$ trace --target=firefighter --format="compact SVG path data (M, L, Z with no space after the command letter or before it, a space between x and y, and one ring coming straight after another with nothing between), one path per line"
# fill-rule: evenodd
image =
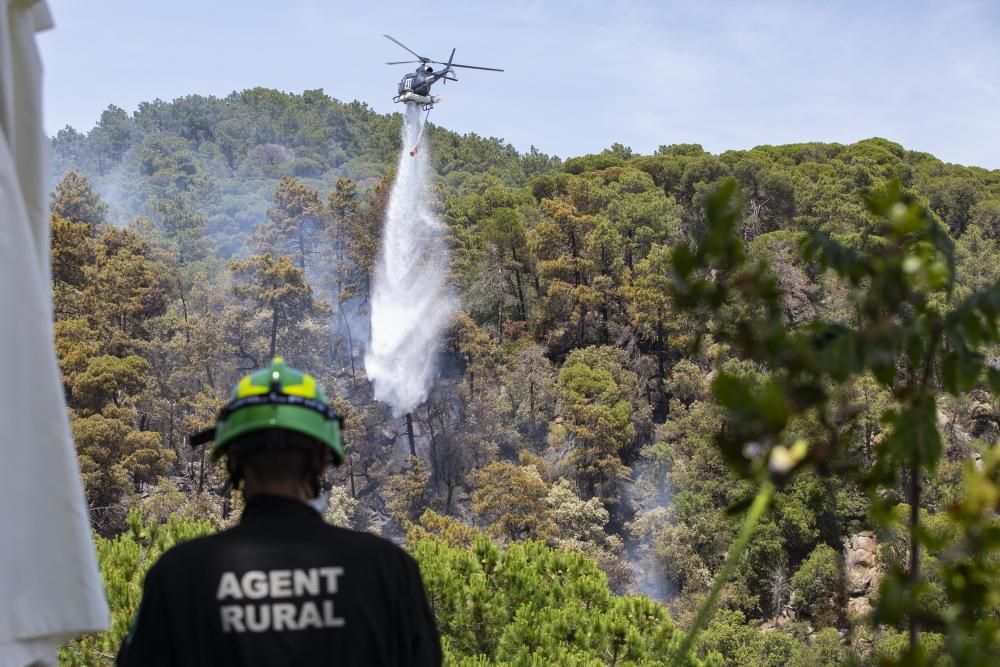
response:
M242 378L221 412L215 428L198 439L213 441L212 458L224 457L233 485L242 489L246 505L238 526L169 549L146 574L142 600L130 631L119 651L118 664L132 666L421 665L439 665L442 658L439 638L415 561L402 549L381 537L328 525L310 502L320 496L322 475L328 463L339 465L344 458L339 419L328 406L323 390L312 376L288 367L277 357L270 366Z

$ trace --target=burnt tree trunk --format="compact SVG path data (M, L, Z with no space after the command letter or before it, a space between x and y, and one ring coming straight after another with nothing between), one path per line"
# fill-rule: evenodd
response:
M409 444L410 454L412 457L416 457L414 432L411 413L407 412L405 416L406 430Z

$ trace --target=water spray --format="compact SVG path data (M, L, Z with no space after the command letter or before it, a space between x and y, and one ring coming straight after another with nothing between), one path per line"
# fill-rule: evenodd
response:
M446 288L445 279L449 265L444 226L434 214L429 201L431 172L426 151L417 152L426 119L422 122L419 106L408 103L402 129L402 149L385 219L380 258L376 267L371 306L371 345L364 358L367 374L374 384L374 397L389 404L396 418L408 413L425 399L437 371L435 353L440 334L447 324L455 308L455 299Z

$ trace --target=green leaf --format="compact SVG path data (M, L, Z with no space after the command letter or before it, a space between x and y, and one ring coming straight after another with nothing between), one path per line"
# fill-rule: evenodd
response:
M788 422L789 411L782 391L778 385L773 382L768 382L760 391L756 403L762 419L769 428L776 432L782 430Z
M991 390L995 393L1000 393L1000 369L989 367L987 370L987 380Z
M983 356L964 348L946 353L942 358L941 367L941 376L945 389L950 393L957 395L968 391L975 387L977 381L983 365Z
M695 255L687 245L682 245L675 248L671 254L671 262L674 270L679 277L686 279L690 276L694 269L696 261Z

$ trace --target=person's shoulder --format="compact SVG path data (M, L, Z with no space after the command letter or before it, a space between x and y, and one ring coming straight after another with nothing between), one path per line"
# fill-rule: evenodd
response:
M361 548L373 550L384 550L388 551L401 550L396 544L389 540L373 533L346 528L334 525L325 522L323 529L326 534L338 540L350 542Z
M396 558L411 559L410 555L401 547L390 540L372 533L326 524L324 530L330 537L338 542L348 544L355 553L363 553L386 558Z
M213 550L220 544L227 540L229 529L219 532L194 538L175 545L165 551L150 568L147 577L159 575L175 571L183 571L187 568L201 564L205 554Z

